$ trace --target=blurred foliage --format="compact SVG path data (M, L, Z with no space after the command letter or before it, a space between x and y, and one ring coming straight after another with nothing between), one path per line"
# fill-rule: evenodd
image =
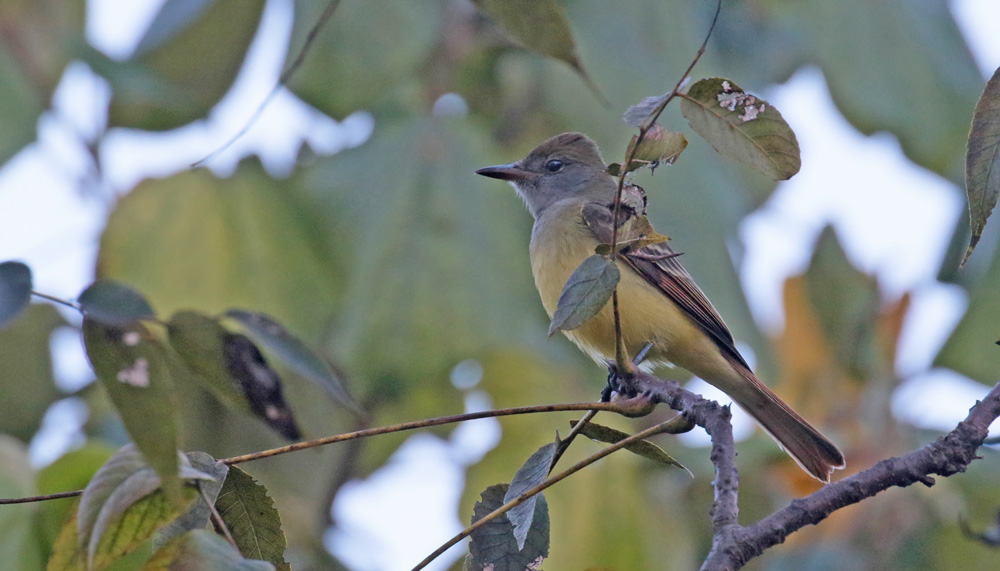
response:
M335 119L366 109L375 118L374 134L358 148L318 158L305 150L292 176L280 181L251 158L226 179L201 168L138 184L113 205L101 242L96 276L121 281L143 293L164 319L183 309L216 314L234 306L268 313L334 363L347 388L379 425L461 412L465 395L449 381L454 365L469 358L481 363L484 378L476 388L498 407L596 398L604 375L562 338L545 339L548 322L533 288L527 254L530 220L513 194L472 171L521 156L543 138L568 129L585 131L602 146L607 162L622 161L632 131L619 118L627 107L669 89L687 66L711 20L710 3L683 0L559 1L572 35L567 62L527 51L504 35L512 23L484 16L470 0L341 1L286 84L294 95ZM697 137L677 163L634 177L650 193L649 219L674 238L674 246L740 341L753 348L759 372L781 396L840 443L854 471L932 438L892 420L889 401L898 383L894 351L910 298L884 299L875 280L852 265L830 228L820 236L808 270L785 283L785 330L767 335L752 318L738 278L743 250L736 233L743 218L767 201L776 184L718 155ZM913 162L959 184L972 110L984 83L944 0L862 2L725 0L719 27L693 77L727 76L758 95L806 65L819 66L840 112L863 133L890 132ZM10 0L0 4L0 162L29 143L67 63L79 59L109 81L113 93L107 126L168 131L204 117L232 85L260 21L264 2L167 0L130 58L116 62L84 44L84 2ZM684 569L695 567L710 547L711 468L707 453L659 436L657 442L694 472L695 477L617 453L548 491L552 544L547 564L555 568ZM999 459L987 450L985 460L930 489L893 490L801 532L748 566L753 569L893 568L898 569L992 568L1000 564L1000 555L962 537L955 522L962 512L974 522L992 521L1000 502L992 477ZM64 396L53 383L47 338L63 321L51 307L32 306L0 334L0 430L17 438L0 440L0 496L15 496L80 487L125 435L105 394L91 386L80 393L90 410L87 447L72 453L37 474L27 463L24 445L36 433L46 408ZM286 557L296 570L333 567L319 538L330 522L329 503L344 482L382 467L406 436L393 435L254 463L246 468L272 494L290 545ZM935 362L991 385L999 374L1000 233L987 228L966 272L953 271L968 242L968 221L959 221L940 276L966 289L971 307ZM183 393L181 447L223 457L282 444L266 427L193 388ZM483 489L510 478L529 455L580 415L557 414L503 419L503 441L468 470L458 519L467 522ZM763 435L739 444L744 524L817 487ZM39 569L71 507L0 508L0 557L17 569ZM366 425L317 386L282 370L288 403L307 437L337 433ZM286 64L294 63L328 3L297 0ZM651 420L600 419L626 432L665 418L666 410ZM661 121L668 129L688 130L677 105L669 106ZM434 105L445 92L462 96L468 112ZM596 449L582 438L564 458L565 466ZM610 105L594 95L579 70L584 68ZM211 549L196 537L183 549Z

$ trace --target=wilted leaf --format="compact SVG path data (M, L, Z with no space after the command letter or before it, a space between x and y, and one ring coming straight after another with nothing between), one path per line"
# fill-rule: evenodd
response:
M557 447L557 443L549 443L538 449L517 471L504 497L504 503L511 501L540 484L546 479ZM543 494L539 493L507 512L507 517L513 526L513 532L517 542L518 551L523 549L528 535L532 527L535 514L535 503Z
M962 262L962 266L968 260L980 238L990 215L1000 195L1000 67L987 83L976 107L968 140L968 150L966 160L966 186L972 230L970 243Z
M636 147L638 136L633 136L626 151L626 157L635 148L634 160L654 166L662 162L673 164L682 151L687 147L688 141L682 133L668 130L656 123L648 130L641 143Z
M564 61L586 78L586 76L576 52L576 47L568 21L556 0L472 0L477 7L494 21L512 38L534 52Z
M193 530L167 544L153 555L144 567L144 571L274 571L274 566L264 561L247 560L222 537L208 530Z
M301 375L317 383L339 402L355 411L361 410L345 390L339 377L324 360L297 337L288 332L283 326L274 319L262 313L235 309L231 309L224 314L237 321L247 328L252 336L280 357L288 366Z
M229 333L215 318L203 313L194 311L181 311L174 314L167 326L170 344L193 375L194 380L226 404L239 410L249 410L249 406L237 380L233 378L228 368L223 348L223 340Z
M291 568L284 558L286 542L281 526L281 518L264 486L258 483L245 471L233 465L216 502L216 508L229 529L241 552L248 557L269 561L280 571L286 571Z
M222 348L227 369L231 377L239 383L252 412L288 440L297 440L301 438L301 434L290 409L284 399L281 379L269 365L259 350L250 339L243 335L228 333L223 337Z
M537 569L549 552L549 517L547 503L543 494L539 494L533 508L532 526L524 543L523 549L519 548L512 523L504 516L495 518L471 535L470 552L472 560L472 568L476 570L505 571L521 571ZM505 503L505 497L509 491L507 484L497 484L484 490L480 501L475 504L471 523L475 523Z
M799 146L794 133L776 109L770 103L744 92L735 83L723 78L711 78L697 81L681 99L681 110L693 129L708 141L720 154L754 168L775 180L785 180L797 173L801 165Z
M689 470L655 444L646 440L641 440L625 446L625 449L638 455L662 464L675 466L683 469L693 476ZM581 429L580 434L596 441L614 444L632 435L606 426L591 422L589 422ZM571 421L571 426L575 427L578 421Z
M18 316L29 304L32 286L32 278L30 268L22 263L14 261L0 263L0 329L4 328L7 324Z
M177 421L175 416L174 389L163 347L141 323L134 323L124 328L108 327L86 318L83 324L83 335L88 356L97 375L115 406L129 435L147 461L164 480L168 493L175 488L178 469Z
M638 104L629 107L623 115L623 121L627 124L634 127L640 127L644 122L663 102L669 94L665 94L660 96L650 96L645 98Z
M553 315L548 332L550 336L558 331L575 329L599 312L605 305L612 294L620 278L620 273L614 261L606 256L595 255L589 257L580 264L567 281L559 297L557 309Z
M108 280L100 280L90 285L79 297L79 303L85 315L92 320L108 326L123 326L144 319L150 319L155 318L155 313L144 297L138 292L130 287L120 283Z

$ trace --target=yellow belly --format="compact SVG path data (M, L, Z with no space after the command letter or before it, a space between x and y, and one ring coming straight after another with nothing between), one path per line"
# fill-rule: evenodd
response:
M675 303L630 268L619 262L621 277L618 287L620 321L626 349L632 357L647 343L653 344L647 360L654 363L671 362L709 380L724 383L734 373L715 344ZM544 307L551 318L556 309L559 296L566 281L580 263L593 254L598 242L582 221L580 214L583 203L570 201L554 205L542 214L533 231L530 250L533 275ZM615 358L615 335L612 304L610 300L598 314L575 330L565 332L568 338L600 364Z

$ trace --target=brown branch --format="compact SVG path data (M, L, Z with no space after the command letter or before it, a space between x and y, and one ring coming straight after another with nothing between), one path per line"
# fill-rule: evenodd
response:
M712 440L711 458L715 469L714 491L715 499L711 514L713 525L713 546L702 566L702 571L732 571L738 569L768 548L783 542L787 536L807 525L816 524L843 507L857 503L892 487L904 487L917 483L934 485L934 475L946 477L965 471L969 464L980 457L976 453L986 438L990 424L1000 416L1000 383L994 386L985 398L974 405L965 419L952 431L935 442L908 454L879 461L873 466L835 483L827 485L809 496L794 500L786 507L749 526L741 526L738 522L738 473L735 467L735 452L729 420L729 409L680 388L676 383L662 380L640 371L636 378L636 387L648 398L681 411L693 421L706 429Z

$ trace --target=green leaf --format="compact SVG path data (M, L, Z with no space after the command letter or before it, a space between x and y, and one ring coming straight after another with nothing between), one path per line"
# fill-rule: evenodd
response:
M683 469L693 476L689 470L657 445L647 440L641 440L625 446L625 449L635 454L665 465L675 466ZM588 422L581 430L580 434L595 441L614 444L630 436L628 433L592 422ZM569 422L573 428L579 421L573 420Z
M229 476L226 480L216 502L216 508L229 529L241 552L248 557L269 561L280 571L287 571L291 568L284 558L286 542L281 526L281 518L264 486L258 483L245 471L235 466L230 468Z
M471 534L470 552L473 569L490 569L494 571L524 571L530 569L537 569L549 552L549 517L547 503L543 494L538 494L538 501L533 504L532 526L525 540L523 549L518 547L518 541L514 535L514 527L508 519L502 516L494 519ZM482 491L481 500L475 504L471 523L475 523L505 503L505 496L509 493L508 484L496 484Z
M181 311L174 314L167 324L168 338L171 346L191 373L196 383L205 388L225 404L238 410L249 411L249 406L237 380L232 377L226 363L223 348L223 341L230 332L221 326L216 318L197 311Z
M275 567L268 562L247 560L222 537L206 530L192 530L163 547L145 564L144 571L274 571Z
M539 485L546 479L558 444L554 442L545 445L538 449L518 470L512 480L509 488L504 496L504 503L509 502ZM538 493L507 512L507 517L513 526L513 531L519 551L524 548L526 539L533 525L533 520L536 512L535 505L542 494Z
M37 549L41 543L37 536L36 515L39 510L39 504L1 506L0 511L0 551L4 568L17 569L38 569L42 564L42 553ZM36 495L35 472L30 463L26 445L17 439L8 435L0 434L0 497L12 498Z
M558 300L557 309L553 315L548 332L550 336L558 331L575 329L595 315L604 307L611 296L620 278L620 273L614 261L606 256L595 255L587 258L576 268L567 281Z
M285 182L274 181L256 161L248 160L228 179L217 178L205 169L186 171L168 178L146 180L117 203L102 237L98 263L98 278L125 281L148 296L165 316L189 308L215 314L235 305L264 311L284 323L293 323L310 338L324 330L338 306L344 279L332 250L324 243L327 231L313 204Z
M682 98L681 111L693 129L703 137L722 155L756 169L774 180L786 180L798 172L801 165L799 146L794 133L774 106L755 96L746 93L734 83L724 78L711 78L697 81Z
M65 396L56 386L53 374L50 340L52 331L66 323L55 308L48 304L30 304L21 317L0 333L0 387L3 397L0 401L0 432L13 435L26 442L30 441L41 425L44 416L50 405Z
M438 38L440 4L434 0L368 0L364 2L339 2L330 20L319 31L301 65L288 81L288 87L306 102L332 117L341 119L358 110L377 110L382 103L415 84ZM285 69L294 62L329 2L296 1L294 5L294 23Z
M1000 196L1000 67L988 81L976 107L968 140L968 150L966 160L966 187L972 231L970 243L962 262L963 266L979 241L988 219Z
M77 521L77 533L80 545L85 547L89 566L102 566L132 550L152 535L154 531L171 520L198 497L197 491L185 487L181 501L172 502L160 488L161 479L134 445L129 444L118 451L94 476L81 497ZM203 479L211 477L192 470L189 464L182 474Z
M177 11L196 7L188 0L171 0L164 3L141 40L135 54L128 61L118 62L93 52L87 59L88 64L111 83L113 95L108 117L109 125L151 130L166 130L176 128L205 116L229 89L243 63L247 49L257 30L264 4L263 0L215 0L186 15L186 22Z
M90 285L79 297L79 303L86 317L101 324L111 326L123 326L144 319L155 319L155 313L147 301L140 293L128 286L120 283L108 280L100 280Z
M331 367L301 340L287 331L278 321L263 313L234 309L230 309L224 314L246 327L252 336L276 354L293 370L323 387L335 400L356 411L360 409L343 387L341 380Z
M589 81L577 55L575 42L569 24L562 9L555 0L473 0L474 4L489 17L510 37L530 50L543 55L564 61Z
M124 328L106 327L87 318L83 324L83 335L88 356L100 381L114 404L129 435L147 461L164 480L168 493L177 487L175 483L178 472L178 453L177 424L172 381L164 348L141 323L134 323Z
M856 378L867 379L879 378L880 354L877 338L877 318L881 302L881 298L877 282L874 278L857 269L848 258L832 226L828 226L821 232L806 274L806 284L810 302L815 310L821 326L833 350L833 355L839 364Z
M22 263L14 261L0 263L0 331L13 320L29 305L32 286L32 278L30 268Z
M210 477L212 479L200 479L197 483L200 489L200 494L189 509L159 531L157 535L157 544L161 545L190 530L202 528L207 525L211 517L211 508L206 499L214 504L227 478L230 467L221 461L217 461L208 454L203 452L189 452L184 455L195 470Z
M72 508L72 516L65 521L53 545L52 551L47 566L47 571L88 571L86 559L85 550L81 548L78 536L77 516L78 514L77 507L80 501L76 500Z
M39 472L37 482L39 494L49 494L85 488L95 474L114 453L114 449L92 438L82 447L67 453ZM41 504L41 522L46 541L54 543L58 537L71 512L75 512L77 502L52 501Z
M84 33L86 4L79 1L49 0L4 0L0 5L0 20L3 24L3 40L0 44L0 117L4 117L4 125L0 132L0 164L4 163L22 148L36 139L36 128L40 115L49 107L50 101L68 63L77 57L85 44Z

